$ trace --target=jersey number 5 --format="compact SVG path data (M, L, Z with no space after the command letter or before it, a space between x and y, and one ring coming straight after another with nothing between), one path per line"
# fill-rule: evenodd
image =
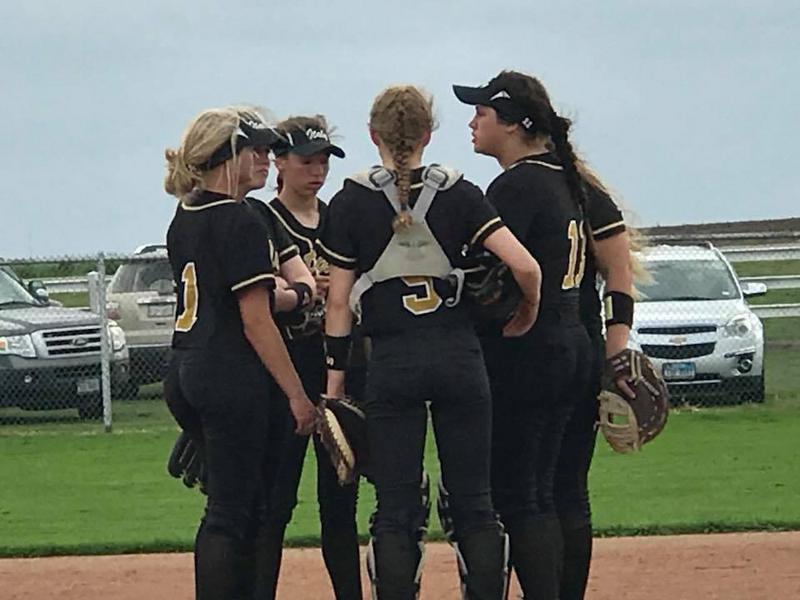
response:
M184 310L176 321L175 330L179 332L189 332L197 320L199 294L198 293L196 270L194 262L188 262L185 266L182 272Z
M584 230L583 221L579 222L572 220L568 224L567 236L570 242L570 249L568 266L562 282L562 289L567 290L579 287L583 278L585 266L586 238Z
M410 312L415 315L420 315L430 313L436 311L442 303L442 299L435 290L431 278L423 276L412 276L400 278L406 285L414 290L413 294L402 295L403 306Z

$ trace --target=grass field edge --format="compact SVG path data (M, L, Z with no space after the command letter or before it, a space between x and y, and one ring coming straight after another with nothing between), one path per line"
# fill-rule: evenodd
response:
M184 553L193 551L193 543L184 541L157 540L146 544L120 542L116 543L64 545L46 546L0 546L0 559L57 557L62 556L86 556L165 553ZM667 524L597 528L593 533L596 538L656 536L728 533L800 531L800 521L793 522L756 522L728 523L710 522L694 524ZM309 548L320 547L320 538L315 536L291 537L285 541L285 548ZM429 542L446 541L441 531L433 531L425 538ZM362 545L367 543L369 536L362 535L358 538Z

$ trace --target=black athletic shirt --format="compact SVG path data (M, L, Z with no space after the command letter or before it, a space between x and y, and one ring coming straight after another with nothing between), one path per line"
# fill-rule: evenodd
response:
M281 264L300 254L298 246L283 226L275 217L273 213L269 208L267 204L257 198L247 197L244 202L257 213L262 220L274 248L273 258L277 258L275 259L273 266L277 275Z
M244 334L236 292L256 283L274 288L274 264L276 253L263 222L249 206L218 193L201 192L193 200L192 205L179 204L167 234L167 245L169 257L177 287L176 325L172 343L173 348L204 350L222 354L254 352Z
M622 213L608 194L587 184L586 219L591 230L593 239L598 241L610 238L625 231L625 225ZM586 257L585 275L581 285L580 294L581 318L589 333L594 336L599 336L602 330L601 302L598 294L596 262L593 254L589 250Z
M486 194L487 199L496 209L503 221L539 263L542 271L541 301L539 322L546 318L547 309L558 308L563 311L574 304L577 316L579 287L584 267L585 237L582 226L582 211L570 192L560 162L553 154L548 153L525 157L498 176L490 185Z
M343 188L331 201L324 231L319 245L330 263L338 267L355 271L356 277L372 268L393 236L392 223L395 213L382 191L371 190L347 179ZM466 323L470 319L463 303L451 308L446 306L443 298L450 290L446 282L435 278L416 277L412 278L396 278L377 284L361 297L363 335L384 335L412 329ZM438 192L428 212L426 221L453 266L464 265L463 246L480 245L490 234L504 226L494 209L486 202L480 189L462 178L450 189ZM422 168L412 170L410 206L414 204L420 192Z

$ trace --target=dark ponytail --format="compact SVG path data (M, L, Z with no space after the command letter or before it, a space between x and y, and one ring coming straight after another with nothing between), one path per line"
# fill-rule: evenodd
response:
M586 208L587 196L584 181L578 170L578 159L569 140L569 132L572 123L569 119L560 116L553 110L550 117L550 135L555 151L562 163L568 186L572 195L584 213Z

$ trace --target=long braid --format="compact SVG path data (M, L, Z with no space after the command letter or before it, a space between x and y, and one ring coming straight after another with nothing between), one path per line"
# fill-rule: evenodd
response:
M371 110L370 127L376 133L391 155L395 170L396 186L401 211L393 218L392 225L395 231L411 225L413 221L409 209L411 178L409 160L416 147L433 128L432 103L419 89L413 86L393 86L383 91L376 99Z
M584 183L577 166L578 158L575 153L569 138L570 120L558 115L554 110L550 116L551 130L550 134L557 153L561 161L571 194L585 215L587 195Z
M397 197L402 211L394 217L392 223L393 229L398 230L410 226L413 222L409 207L410 187L411 183L410 179L411 174L408 165L409 152L404 149L393 153L393 161L395 166Z

